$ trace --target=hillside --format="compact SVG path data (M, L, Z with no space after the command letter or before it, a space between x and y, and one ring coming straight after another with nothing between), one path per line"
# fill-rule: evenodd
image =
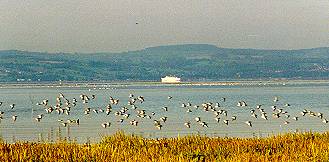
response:
M329 79L329 48L319 48L295 50L268 50L219 48L213 45L201 44L188 44L184 45L163 46L147 48L142 50L119 53L93 53L89 54L71 53L49 53L33 52L12 50L0 51L0 82L24 81L56 81L60 80L69 81L123 81L127 80L134 81L144 80L155 81L166 75L175 75L189 81L194 80L214 80L237 79L268 79L279 78L302 79Z

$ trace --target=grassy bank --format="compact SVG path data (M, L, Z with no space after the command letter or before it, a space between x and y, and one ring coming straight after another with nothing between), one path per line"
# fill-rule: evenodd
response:
M120 132L112 136L106 137L100 142L95 144L79 144L63 142L49 143L26 143L22 142L13 144L0 143L0 161L217 161L310 161L329 161L329 133L309 133L289 134L259 139L255 138L240 139L238 138L219 138L195 136L173 138L154 140L156 139L146 139L141 137L126 135Z

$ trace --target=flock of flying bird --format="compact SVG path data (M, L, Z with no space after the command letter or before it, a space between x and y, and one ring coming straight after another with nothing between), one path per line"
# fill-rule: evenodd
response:
M220 98L220 102L206 102L199 104L193 105L189 102L183 103L175 107L159 106L158 111L161 111L161 117L155 116L158 112L150 110L146 110L142 108L145 101L144 96L136 96L133 94L129 94L127 104L120 104L120 100L111 96L108 99L107 105L102 107L92 107L89 103L96 99L96 95L90 95L82 94L77 98L66 98L63 93L59 93L54 104L50 104L49 99L44 99L35 105L43 108L46 111L37 115L34 118L36 122L41 122L45 116L47 116L51 114L66 115L70 116L72 109L76 109L85 115L98 114L103 113L107 115L113 114L119 117L118 123L126 121L133 126L138 126L140 122L140 118L149 119L154 123L154 128L161 130L162 128L170 118L164 114L172 109L176 108L181 109L187 113L190 113L194 111L203 111L214 115L206 115L209 117L204 120L199 116L192 117L193 120L185 121L183 125L189 129L193 125L199 125L202 127L208 127L208 123L207 120L215 120L217 124L221 122L228 126L232 122L237 122L238 117L234 115L230 116L229 115L228 109L221 106L228 100L224 97ZM280 102L278 97L274 97L270 112L268 114L269 108L265 111L264 106L260 105L256 105L254 108L250 107L246 101L238 101L236 106L242 108L249 108L250 112L250 118L257 118L265 120L268 120L270 115L274 119L283 119L283 124L289 124L293 120L298 121L300 116L306 116L316 117L322 120L323 123L328 123L328 120L324 118L323 113L319 112L315 112L305 109L301 111L299 116L291 116L285 108L290 107L290 104L281 105L276 103ZM80 125L80 119L73 119L64 120L60 119L57 121L65 127L69 124L73 124ZM103 122L99 125L104 128L108 128L111 127L111 122ZM253 123L252 120L243 121L247 127L252 127ZM8 104L11 111L15 110L15 105L13 102L12 104ZM16 114L12 116L12 121L14 122L19 118ZM0 111L0 119L3 119L5 112ZM169 102L174 99L171 95L166 98ZM0 102L0 108L6 105Z

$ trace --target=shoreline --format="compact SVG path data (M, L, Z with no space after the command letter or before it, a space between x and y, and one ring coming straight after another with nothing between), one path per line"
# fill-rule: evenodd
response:
M183 86L261 86L272 85L276 86L295 85L309 84L314 85L326 84L329 85L329 80L230 80L226 81L193 81L189 82L171 83L162 83L158 81L116 81L82 82L30 82L23 83L17 82L12 82L0 83L0 88L96 88L98 89L115 87L144 86L164 87Z

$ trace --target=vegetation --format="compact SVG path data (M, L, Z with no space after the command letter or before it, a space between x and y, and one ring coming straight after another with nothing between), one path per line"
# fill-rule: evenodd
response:
M211 137L193 136L159 139L146 139L138 136L126 135L120 132L112 136L106 137L99 143L93 144L80 144L63 142L51 143L29 143L21 142L12 144L0 143L0 160L3 161L143 161L236 161L329 161L329 133L298 133L281 135L265 138L249 138L245 139L235 138L217 138Z
M271 79L275 78L316 79L328 79L329 73L329 48L320 48L296 50L266 50L244 49L235 49L219 48L215 46L203 44L195 44L191 45L184 45L164 46L148 48L142 50L117 53L95 53L91 54L71 53L58 53L36 52L18 51L14 50L0 51L0 82L14 82L18 79L21 81L57 81L61 80L66 81L125 81L129 80L138 81L159 81L162 76L169 75L175 75L180 77L184 80L212 80L235 79Z

